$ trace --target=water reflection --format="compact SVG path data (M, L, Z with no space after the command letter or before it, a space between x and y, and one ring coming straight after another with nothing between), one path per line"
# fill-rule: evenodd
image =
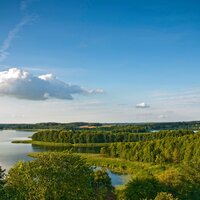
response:
M111 182L113 186L123 185L124 184L130 181L131 180L131 176L128 174L120 174L114 173L111 171L105 168L102 168L105 169L111 179ZM95 167L95 170L103 169L101 168L103 167Z
M20 160L27 161L34 159L26 155L32 152L56 151L71 150L72 152L87 153L99 153L100 151L100 147L48 147L44 147L36 145L26 144L17 144L11 143L11 141L16 140L26 140L34 133L32 132L26 131L4 130L0 130L0 166L8 171L14 164ZM107 171L111 179L113 186L121 185L122 184L126 183L128 179L127 180L128 175L121 175L113 173L107 169Z
M16 140L24 139L28 139L27 137L32 135L32 132L19 131L9 130L4 130L0 131L0 164L4 169L9 170L17 161L22 160L27 161L32 159L26 155L31 152L32 152L32 146L29 144L20 145L18 144L12 144L11 141Z
M40 151L38 152L51 151L64 151L66 150L77 153L99 153L100 151L100 147L62 147L44 146L32 145L32 148L33 152L37 152Z

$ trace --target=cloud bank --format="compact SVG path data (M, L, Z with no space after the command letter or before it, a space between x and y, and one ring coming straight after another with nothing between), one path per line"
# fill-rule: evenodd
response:
M150 106L144 102L138 104L137 103L136 108L149 108Z
M7 96L14 97L19 99L36 100L46 100L52 98L61 99L72 100L74 94L84 94L86 95L98 93L103 93L103 89L89 90L84 88L80 86L66 83L60 80L56 77L51 74L47 74L39 76L35 76L28 72L17 68L11 68L6 71L1 71L0 74L0 95L3 96Z

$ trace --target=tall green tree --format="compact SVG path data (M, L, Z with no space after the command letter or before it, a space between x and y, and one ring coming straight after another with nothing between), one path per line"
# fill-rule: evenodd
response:
M108 173L104 170L98 170L94 172L94 183L95 193L96 193L99 200L105 200L110 199L108 200L116 199L115 195L114 194L114 188L111 183L111 179L108 175Z
M63 152L59 153L45 153L40 155L36 160L29 162L19 162L8 172L7 182L5 186L6 195L6 199L25 200L61 200L68 199L72 200L87 199L97 199L95 194L94 185L94 178L93 169L85 163L87 162L78 156L69 153Z
M139 178L135 178L127 184L127 185L124 191L124 195L123 199L126 200L134 200L149 199L153 199L156 197L157 193L161 192L163 188L162 189L162 184L160 184L152 175L148 175L145 177L146 176Z

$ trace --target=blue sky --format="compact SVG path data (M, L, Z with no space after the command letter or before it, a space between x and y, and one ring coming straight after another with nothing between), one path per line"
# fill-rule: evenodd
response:
M40 0L1 0L0 13L0 70L3 74L0 83L0 102L2 109L0 116L0 122L25 122L58 121L62 122L79 121L122 122L169 121L198 120L200 115L200 81L199 77L200 71L200 42L199 38L200 32L200 2L196 0L157 1L142 0L138 1L118 0L82 0L70 1ZM52 92L56 84L51 84L49 91L45 91L44 98L39 99L33 98L23 93L23 97L19 95L22 79L16 78L15 82L2 78L11 67L28 73L35 77L50 73L64 84L78 85L80 90L74 94L66 90L67 95L72 95L73 100L66 99ZM33 96L38 97L36 86L40 88L38 80L34 82L34 88L29 88L32 92ZM20 73L16 70L9 73ZM28 91L24 84L24 91Z

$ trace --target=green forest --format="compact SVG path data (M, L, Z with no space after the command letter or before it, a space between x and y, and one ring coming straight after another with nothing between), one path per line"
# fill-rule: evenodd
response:
M171 130L170 131L166 130L160 131L152 133L142 133L135 132L135 127L132 128L124 129L119 128L118 130L116 129L112 130L111 128L107 130L98 129L86 130L85 129L79 130L45 130L39 131L34 134L33 133L32 139L35 141L53 142L60 143L74 143L72 144L81 143L102 143L123 142L132 142L159 139L171 137L178 137L180 136L193 134L195 133L191 130L175 130L177 131Z
M175 137L171 137L149 141L139 142L135 142L113 143L106 147L102 147L101 152L102 153L112 157L117 157L132 161L148 162L159 163L169 163L192 162L196 162L200 156L200 133L197 133L193 135L186 135L181 137L179 136Z
M54 151L39 153L33 153L30 155L36 159L28 162L20 161L7 172L0 167L0 194L2 200L10 200L14 199L19 200L55 200L64 199L77 200L81 199L112 200L142 200L146 199L151 200L199 200L200 194L200 132L195 129L183 128L178 126L174 129L166 129L158 123L159 130L154 131L151 126L147 125L123 124L105 126L97 124L95 125L75 124L77 126L58 129L45 129L39 130L32 135L32 139L29 143L39 142L39 145L57 144L62 145L69 144L75 144L76 146L93 145L98 145L102 147L98 154L79 153L79 154L66 151ZM127 184L117 187L113 187L109 176L106 169L119 173L129 174L131 177ZM101 170L95 170L95 166L102 166Z
M174 130L181 129L196 130L200 128L200 121L190 121L186 122L173 122L153 123L93 123L83 122L63 123L59 123L53 122L45 123L25 124L0 124L0 129L4 129L23 130L31 130L52 129L81 129L81 127L87 128L85 127L95 127L100 128L105 130L108 129L117 130L117 132L120 128L121 130L126 129L131 129L131 130L135 129L135 132L147 132L153 130Z

